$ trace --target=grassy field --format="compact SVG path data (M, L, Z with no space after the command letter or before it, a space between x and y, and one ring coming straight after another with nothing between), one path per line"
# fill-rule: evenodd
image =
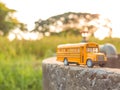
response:
M0 90L42 90L42 70L41 63L43 59L53 56L55 56L56 52L56 49L57 45L61 44L70 43L77 43L81 41L82 40L80 36L74 37L76 36L57 37L59 36L53 36L49 37L44 37L43 39L35 41L17 40L11 41L11 42L7 40L8 39L4 37L0 37L0 75ZM100 40L94 38L90 38L89 42L90 41L94 41L100 44L110 43L116 46L118 53L120 52L120 47L119 49L120 43L120 39L116 38L107 38L103 40L100 41Z

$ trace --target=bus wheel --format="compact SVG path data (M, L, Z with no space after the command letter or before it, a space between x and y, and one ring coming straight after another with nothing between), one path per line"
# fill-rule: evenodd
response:
M102 64L99 64L100 67L104 67L106 65Z
M69 65L67 58L64 58L64 64L65 66Z
M76 65L81 65L78 63L76 63Z
M87 67L92 68L93 67L93 63L92 60L89 59L89 61L88 59L86 65L87 63Z

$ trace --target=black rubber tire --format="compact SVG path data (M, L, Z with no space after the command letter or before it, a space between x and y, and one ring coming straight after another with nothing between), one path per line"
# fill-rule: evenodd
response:
M64 58L64 65L67 66L69 65L67 58Z
M104 64L99 64L100 67L104 67L106 65Z
M81 64L77 63L75 64L78 66Z
M93 67L93 63L91 59L88 59L86 63L86 64L88 68L92 68Z

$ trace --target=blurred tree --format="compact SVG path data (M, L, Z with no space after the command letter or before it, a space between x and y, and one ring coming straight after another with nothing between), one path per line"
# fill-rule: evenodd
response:
M96 29L94 25L89 24L89 25L87 24L96 19L98 19L99 15L97 14L83 13L79 13L69 12L67 13L63 13L65 14L58 15L51 17L46 20L41 20L41 19L35 22L35 27L33 31L36 31L42 33L44 36L46 32L48 32L52 35L64 35L66 36L68 34L80 35L80 31L85 29L88 28L90 29L88 30L92 32L93 29Z
M22 30L27 30L23 27L25 27L25 24L19 22L13 15L14 12L15 14L16 10L12 9L10 9L7 7L6 6L4 3L0 2L0 34L2 35L6 35L10 32L9 31L14 29L18 27L19 28Z
M19 29L22 31L28 31L27 26L27 25L23 23L19 23Z
M66 13L54 16L51 17L46 20L41 20L41 19L35 22L35 29L34 27L33 31L39 32L43 35L45 35L46 32L49 32L50 35L60 35L67 36L68 34L71 35L80 35L81 29L82 31L84 30L89 32L89 36L94 36L94 32L96 32L97 31L99 27L105 27L106 29L110 29L111 32L112 31L111 27L108 25L111 23L110 20L104 19L105 18L101 19L99 14L83 13L79 13L69 12L67 13ZM100 21L103 20L104 22L104 23ZM109 35L110 37L111 33L110 31L110 35Z

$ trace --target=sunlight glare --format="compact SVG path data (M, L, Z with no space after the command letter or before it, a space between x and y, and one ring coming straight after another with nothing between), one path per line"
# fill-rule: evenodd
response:
M118 8L120 7L119 2L119 0L92 0L94 1L88 0L77 0L79 1L71 0L51 0L53 1L47 0L16 0L18 1L12 0L0 0L3 1L9 7L14 9L18 11L17 12L15 15L20 21L26 23L28 25L28 29L31 30L34 28L34 22L38 20L38 19L42 19L43 20L49 18L49 17L65 13L66 12L81 12L96 13L101 14L106 17L110 19L112 22L112 28L113 32L112 37L120 37L119 32L120 34L120 27L119 23L120 17L119 10ZM100 36L98 37L102 37L104 36Z

